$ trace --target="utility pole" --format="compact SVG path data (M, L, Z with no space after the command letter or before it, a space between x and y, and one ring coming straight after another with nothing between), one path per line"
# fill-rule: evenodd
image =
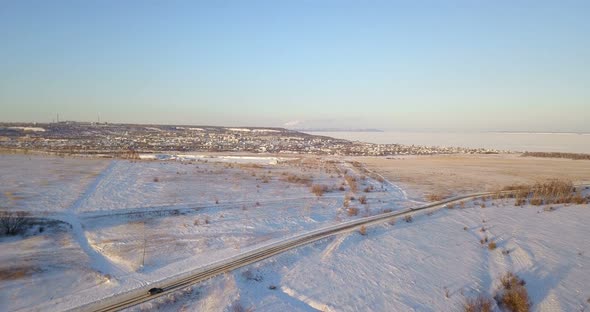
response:
M146 245L145 225L145 219L143 222L143 249L142 264L142 268L143 268L145 263Z

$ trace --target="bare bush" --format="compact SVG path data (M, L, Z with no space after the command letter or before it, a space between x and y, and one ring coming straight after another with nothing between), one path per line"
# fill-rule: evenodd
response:
M311 177L307 176L300 176L293 174L288 174L280 180L291 183L298 184L311 185L312 180Z
M326 192L328 191L328 187L327 185L317 184L313 184L311 187L311 192L317 196L321 196Z
M413 221L413 217L411 215L407 215L404 217L404 221L408 223L411 223Z
M532 205L539 206L543 204L543 200L539 198L534 198L530 200L530 204Z
M5 235L15 235L20 234L24 232L28 225L28 217L27 219L28 214L24 212L10 212L4 211L6 212L0 212L0 228Z
M159 178L158 177L154 177L153 180L153 182L159 182Z
M359 209L355 207L351 207L347 209L347 212L348 216L357 216L359 212Z
M488 297L481 294L474 298L467 298L466 301L463 306L463 311L466 312L491 312L492 310L493 305L493 301Z
M441 201L446 198L446 196L442 194L427 194L425 197L427 198L425 199L431 202Z
M362 205L367 204L367 200L366 196L362 195L364 196L360 196L358 200L359 200L359 203L364 204Z
M580 205L583 204L587 204L590 202L590 198L588 197L583 197L581 194L577 193L576 194L572 196L571 201L572 203Z
M364 236L367 235L367 229L365 225L362 225L359 229L359 233Z
M496 296L496 300L501 307L511 312L529 312L532 305L525 286L526 285L525 281L520 278L512 272L508 272L502 276L500 280L502 287Z
M497 244L496 243L492 241L492 243L491 241L488 245L488 249L491 250L495 250L497 248Z

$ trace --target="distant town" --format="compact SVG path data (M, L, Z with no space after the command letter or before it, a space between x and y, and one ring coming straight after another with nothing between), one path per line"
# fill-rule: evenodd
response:
M176 151L177 152L237 152L305 154L359 156L430 155L441 154L496 154L504 151L480 148L444 147L434 147L393 144L376 144L350 141L323 136L312 135L297 131L279 128L238 127L159 125L118 124L62 121L55 123L0 123L0 149L26 152L33 151L62 154L79 154L115 157L133 156L138 154Z

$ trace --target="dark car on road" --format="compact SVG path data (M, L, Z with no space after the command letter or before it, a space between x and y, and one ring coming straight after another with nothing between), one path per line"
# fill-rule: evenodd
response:
M149 295L154 295L160 293L162 293L164 290L161 288L151 288L148 292Z

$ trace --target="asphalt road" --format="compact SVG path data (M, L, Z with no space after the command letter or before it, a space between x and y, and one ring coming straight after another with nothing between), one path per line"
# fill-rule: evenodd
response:
M448 204L495 194L494 192L485 192L460 196L415 208L408 209L403 211L385 213L378 215L359 219L319 229L302 234L231 257L204 267L194 274L176 279L150 285L124 293L118 294L103 300L84 305L71 310L72 311L118 311L142 303L214 277L262 260L289 250L335 235L356 230L361 226L368 226L389 221L394 218L411 214L421 211L441 208ZM148 290L155 287L162 288L163 292L152 295L148 295Z

